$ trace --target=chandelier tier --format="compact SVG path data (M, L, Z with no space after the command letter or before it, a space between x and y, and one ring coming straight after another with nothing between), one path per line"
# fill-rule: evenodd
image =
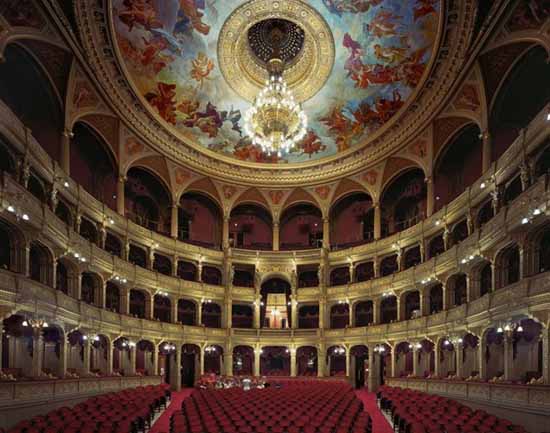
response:
M264 152L271 155L275 154L279 157L290 151L305 137L307 130L307 117L301 106L295 99L283 77L283 73L285 65L280 47L285 37L280 28L274 26L271 32L272 54L267 64L269 75L264 87L255 99L252 106L246 112L244 118L244 132L251 140L254 145L260 146Z

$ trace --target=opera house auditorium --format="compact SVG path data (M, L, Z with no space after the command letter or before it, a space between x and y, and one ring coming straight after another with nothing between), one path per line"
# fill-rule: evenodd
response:
M550 433L550 0L0 0L0 433Z

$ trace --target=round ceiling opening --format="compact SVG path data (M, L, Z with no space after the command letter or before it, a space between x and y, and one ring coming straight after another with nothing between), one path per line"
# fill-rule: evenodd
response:
M304 46L305 34L304 30L297 24L288 20L272 18L260 21L252 26L248 31L248 43L256 58L266 65L275 55L288 65L294 62L302 52Z

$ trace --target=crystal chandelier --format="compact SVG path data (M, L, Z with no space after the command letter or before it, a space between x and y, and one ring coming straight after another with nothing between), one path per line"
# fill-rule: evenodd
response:
M279 157L293 149L306 135L307 125L307 117L300 105L295 99L283 78L284 62L275 55L268 63L269 79L264 87L255 99L253 104L245 114L244 119L244 131L250 138L253 144L260 146L264 152L271 155L275 154Z

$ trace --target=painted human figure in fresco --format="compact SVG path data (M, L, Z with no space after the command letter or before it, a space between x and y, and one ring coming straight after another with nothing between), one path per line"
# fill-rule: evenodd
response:
M343 13L361 13L368 12L372 6L376 6L383 2L383 0L323 0L324 5L327 7L330 12L339 15Z

